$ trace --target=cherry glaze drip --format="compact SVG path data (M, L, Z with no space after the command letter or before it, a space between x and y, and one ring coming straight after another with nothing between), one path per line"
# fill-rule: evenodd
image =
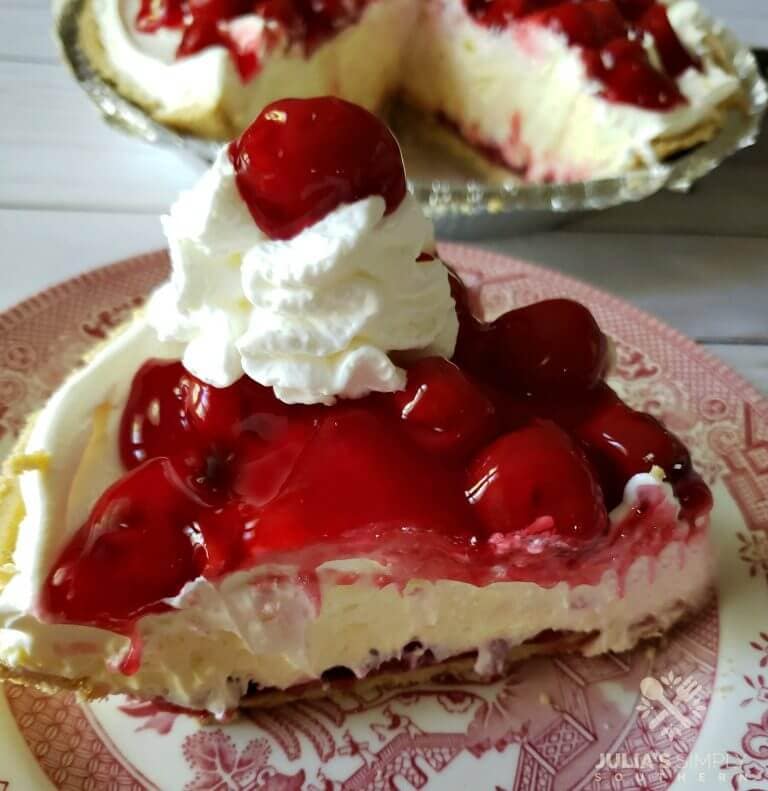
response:
M564 35L571 45L580 46L588 74L603 85L603 97L610 101L634 105L653 110L669 110L686 101L675 81L688 68L700 68L700 61L687 51L669 22L666 7L655 0L565 0L464 0L468 12L481 24L491 28L504 28L515 22L520 21L549 28ZM661 71L654 67L640 41L643 34L651 34L662 63Z
M256 224L271 238L287 240L321 219L340 205L375 195L384 197L387 215L397 208L406 194L407 186L401 152L394 136L378 118L359 106L335 97L320 97L311 99L283 99L268 105L244 133L229 145L229 157L235 169L238 188Z
M182 38L176 53L177 58L192 55L210 46L222 46L227 48L243 81L248 81L261 70L263 58L281 41L287 46L300 43L308 57L322 43L357 21L369 0L142 0L135 22L137 30L144 33L154 33L163 28L182 30ZM250 15L261 17L266 23L255 29L250 20L237 20Z
M177 362L148 361L135 376L122 420L119 441L126 474L101 496L87 521L66 548L47 580L40 607L49 620L101 625L130 634L137 617L164 609L161 600L177 593L184 583L201 575L211 578L268 561L298 565L307 581L325 560L359 556L379 558L394 571L379 584L446 577L482 585L502 579L595 584L607 568L625 569L638 555L657 555L670 540L685 540L696 531L696 519L711 509L711 494L693 469L686 448L654 418L630 409L603 381L608 354L604 337L587 310L569 300L550 300L513 311L486 325L473 317L462 281L450 274L461 326L455 361L429 357L409 364L405 390L326 406L289 406L277 400L272 391L244 378L227 389L215 389L196 379ZM681 529L675 509L651 486L621 524L610 525L606 510L618 504L625 481L657 464L665 468L690 524Z

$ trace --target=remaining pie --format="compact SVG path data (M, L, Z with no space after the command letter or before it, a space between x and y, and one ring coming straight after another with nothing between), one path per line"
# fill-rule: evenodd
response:
M484 176L507 178L512 173L531 181L574 181L620 174L638 166L650 165L711 138L723 124L723 110L741 91L704 16L692 0L300 0L88 0L80 38L96 67L125 94L161 121L199 135L224 139L240 134L268 103L284 96L336 95L381 113L394 95L408 104L411 126L452 148Z
M703 603L712 580L707 523L712 500L682 443L653 418L628 407L605 382L611 346L586 308L566 299L547 300L483 322L472 314L464 285L437 257L429 224L408 192L397 141L371 113L336 98L274 102L217 160L195 187L181 196L163 221L172 256L172 278L151 296L147 307L67 380L30 423L9 462L0 509L0 671L8 679L52 689L73 688L90 697L125 692L223 716L234 708L322 692L335 681L397 671L407 678L438 661L469 663L481 676L501 673L510 659L540 651L573 650L586 655L625 650L663 631Z

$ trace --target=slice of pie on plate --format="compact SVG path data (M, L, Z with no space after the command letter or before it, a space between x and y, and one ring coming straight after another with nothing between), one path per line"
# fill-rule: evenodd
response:
M662 161L713 137L724 126L724 108L743 92L710 22L694 0L356 0L341 2L298 0L87 0L81 20L80 43L98 71L160 122L200 136L224 139L240 134L269 102L285 96L305 97L332 94L382 113L394 96L408 104L409 126L460 155L485 177L508 179L514 175L533 182L574 181L615 176Z
M510 659L541 651L572 650L588 655L624 650L667 629L704 602L712 579L707 524L712 501L684 446L656 420L627 406L604 381L611 359L610 344L585 307L566 299L547 300L486 321L474 317L464 285L437 257L430 225L407 190L400 152L393 136L371 113L336 98L276 101L163 217L173 272L134 319L99 348L32 419L7 465L0 514L0 675L47 689L72 688L91 698L120 691L222 716L238 707L321 693L336 679L368 679L395 671L408 680L436 662L470 664L479 675L501 674Z

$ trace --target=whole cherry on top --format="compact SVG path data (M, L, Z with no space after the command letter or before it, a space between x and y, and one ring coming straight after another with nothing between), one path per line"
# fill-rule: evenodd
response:
M394 135L376 116L359 106L336 97L320 97L308 99L283 99L268 105L242 135L230 144L229 155L235 169L238 188L258 227L271 238L288 240L341 205L375 195L385 198L386 214L394 211L405 196L407 187L402 155Z

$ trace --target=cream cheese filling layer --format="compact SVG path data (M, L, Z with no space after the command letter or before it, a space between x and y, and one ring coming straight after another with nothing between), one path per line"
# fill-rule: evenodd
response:
M546 629L596 633L581 650L590 653L630 648L641 636L665 629L686 609L698 606L706 595L711 573L711 560L705 530L686 541L671 544L656 558L638 557L621 580L613 570L605 573L598 585L570 586L564 582L548 589L529 582L501 582L482 587L449 580L412 580L403 587L378 584L385 567L367 558L326 563L318 569L319 596L295 581L296 568L265 566L234 573L214 582L200 578L187 584L177 596L168 600L171 612L143 617L136 623L142 658L137 673L127 676L119 670L132 646L127 637L94 627L44 623L35 616L35 603L49 571L102 492L123 473L116 449L117 429L132 375L148 357L179 359L180 346L161 342L140 317L64 384L38 416L25 450L48 452L52 464L45 470L30 470L20 477L26 511L13 561L15 574L0 595L0 662L10 667L88 681L109 690L161 697L177 704L222 715L236 705L250 685L283 688L317 679L326 669L342 665L362 676L388 659L401 657L405 645L417 639L439 659L478 649L478 670L492 668L498 641L513 647ZM659 485L670 498L669 488L648 474L635 477L627 487L626 501L611 517L619 520L635 500L638 488ZM339 573L357 575L353 584L339 584Z

